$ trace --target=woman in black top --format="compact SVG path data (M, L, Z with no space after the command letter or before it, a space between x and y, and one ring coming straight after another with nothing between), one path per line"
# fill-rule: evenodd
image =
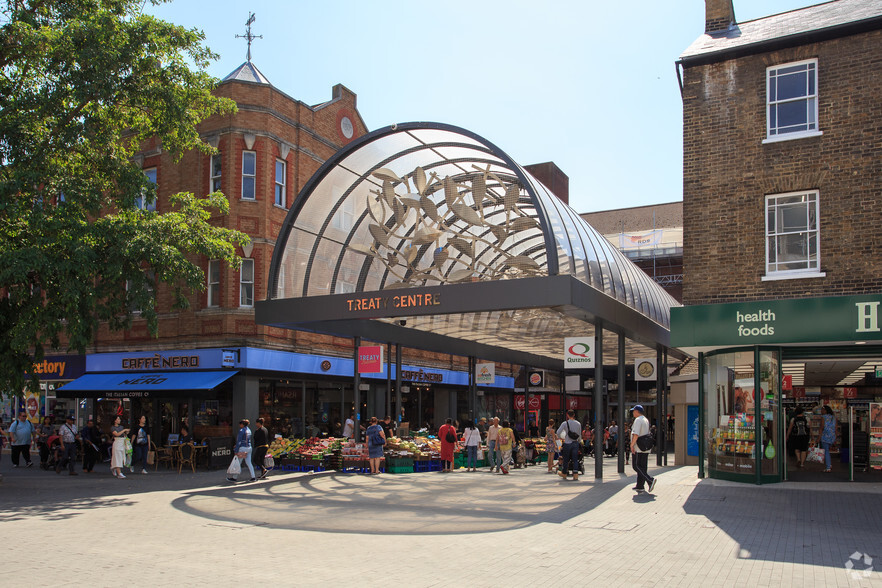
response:
M255 430L252 436L252 444L253 448L251 461L253 466L260 469L260 473L257 475L258 479L265 477L268 471L264 464L264 460L267 453L269 443L268 438L268 432L264 425L264 418L257 418Z
M799 407L795 411L794 416L791 420L787 430L787 434L788 442L795 452L797 460L797 468L803 468L807 455L810 436L810 428L807 420L804 414L803 408Z

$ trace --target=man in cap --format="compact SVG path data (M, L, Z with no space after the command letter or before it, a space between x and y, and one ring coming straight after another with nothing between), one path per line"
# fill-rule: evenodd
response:
M630 448L633 455L632 466L638 477L636 486L633 489L639 492L644 492L644 484L648 482L648 491L652 493L656 484L656 479L647 473L648 460L649 450L641 450L637 443L637 438L650 434L650 427L648 419L644 415L644 410L643 406L638 404L631 409L632 414L635 420L631 428Z

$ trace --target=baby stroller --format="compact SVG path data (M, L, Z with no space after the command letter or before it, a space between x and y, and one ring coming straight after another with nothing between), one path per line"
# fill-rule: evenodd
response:
M63 457L63 451L61 444L60 436L56 435L53 435L47 438L48 456L45 469L50 470L54 470L61 461Z

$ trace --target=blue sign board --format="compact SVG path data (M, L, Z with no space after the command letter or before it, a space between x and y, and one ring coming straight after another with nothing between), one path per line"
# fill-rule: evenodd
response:
M699 441L700 437L699 418L699 407L696 405L687 405L687 456L699 456Z

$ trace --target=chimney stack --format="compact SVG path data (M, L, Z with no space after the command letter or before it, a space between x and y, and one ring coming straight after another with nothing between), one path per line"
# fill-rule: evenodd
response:
M736 24L733 4L733 0L705 0L706 8L706 14L705 33L711 35L729 30L730 27Z
M527 165L523 168L537 179L553 194L566 204L569 204L569 177L553 162L546 162L544 163Z

